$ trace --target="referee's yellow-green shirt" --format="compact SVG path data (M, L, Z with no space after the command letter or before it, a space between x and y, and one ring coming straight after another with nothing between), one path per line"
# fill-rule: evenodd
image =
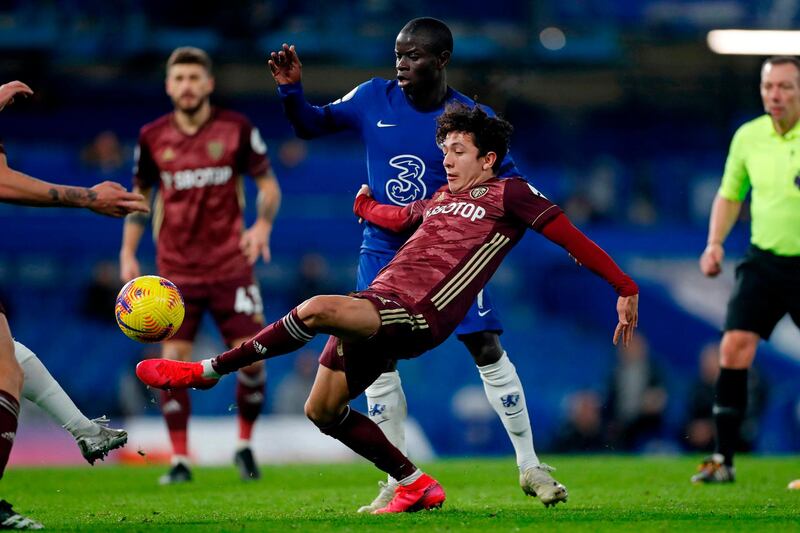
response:
M740 126L732 140L719 193L725 199L740 202L744 200L748 192L752 187L751 210L751 244L780 256L800 256L800 120L792 129L782 136L775 132L770 115L764 115Z

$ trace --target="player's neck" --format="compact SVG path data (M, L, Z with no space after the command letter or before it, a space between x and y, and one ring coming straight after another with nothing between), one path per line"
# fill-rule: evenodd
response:
M434 86L423 88L418 91L406 93L408 99L415 109L422 111L431 111L442 106L446 98L448 87L444 76Z
M209 102L207 101L198 109L193 113L188 113L184 111L176 109L174 113L175 121L180 131L188 135L194 135L210 118L212 109Z
M778 134L782 136L784 135L793 128L794 128L800 118L800 117L793 117L792 119L782 120L784 121L772 119L774 129Z

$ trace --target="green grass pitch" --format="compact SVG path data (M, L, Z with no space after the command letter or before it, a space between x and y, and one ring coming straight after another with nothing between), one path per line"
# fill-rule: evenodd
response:
M196 468L194 483L163 488L155 484L164 467L142 467L10 468L0 485L0 495L14 504L16 509L44 523L47 530L142 531L404 531L446 532L475 531L721 531L800 531L800 492L785 489L791 479L800 477L800 457L742 457L737 464L738 482L724 486L693 486L687 481L697 462L697 457L661 458L601 456L554 456L544 458L558 468L556 475L570 490L569 502L547 510L537 500L524 496L517 483L513 458L444 460L422 466L442 482L448 497L442 510L390 516L363 516L353 511L376 495L379 472L368 464L263 466L263 480L245 483L239 481L234 468Z

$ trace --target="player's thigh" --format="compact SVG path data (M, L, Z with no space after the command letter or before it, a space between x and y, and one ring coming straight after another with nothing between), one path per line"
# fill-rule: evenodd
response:
M788 310L781 293L785 288L781 286L780 276L776 278L774 266L762 257L749 253L744 261L737 266L735 287L728 304L724 328L725 332L738 330L753 332L765 340L769 338L776 324Z
M463 320L457 327L455 331L457 336L468 335L474 333L487 331L496 332L499 336L503 331L503 327L491 293L488 288L484 288L479 293Z
M10 328L4 313L0 313L0 389L19 397L23 384L23 375L22 370L15 356L15 351L13 339L11 335Z
M199 284L182 284L180 288L184 303L185 310L184 319L178 331L171 337L170 341L180 341L193 343L199 329L204 314L209 305L209 286L201 283Z
M242 339L247 340L259 332L263 327L264 320L263 311L263 303L259 286L252 276L214 284L209 288L209 308L216 324L219 329L226 344L230 347L238 345Z
M298 307L298 317L309 327L317 331L330 334L345 339L361 339L373 335L381 325L381 318L375 306L368 299L336 295L326 295L312 297Z
M331 424L335 421L349 402L350 396L345 372L341 370L334 370L321 364L318 368L315 380L305 405L305 415L317 425L324 426Z

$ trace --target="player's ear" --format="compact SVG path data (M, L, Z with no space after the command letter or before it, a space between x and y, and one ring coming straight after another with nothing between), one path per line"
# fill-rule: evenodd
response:
M496 162L497 156L496 152L490 151L484 157L484 161L482 166L483 170L488 170L492 168Z
M438 65L440 69L444 69L448 65L451 58L451 52L448 50L443 50L438 56Z
M209 75L209 92L213 92L215 88L215 78L211 75Z

